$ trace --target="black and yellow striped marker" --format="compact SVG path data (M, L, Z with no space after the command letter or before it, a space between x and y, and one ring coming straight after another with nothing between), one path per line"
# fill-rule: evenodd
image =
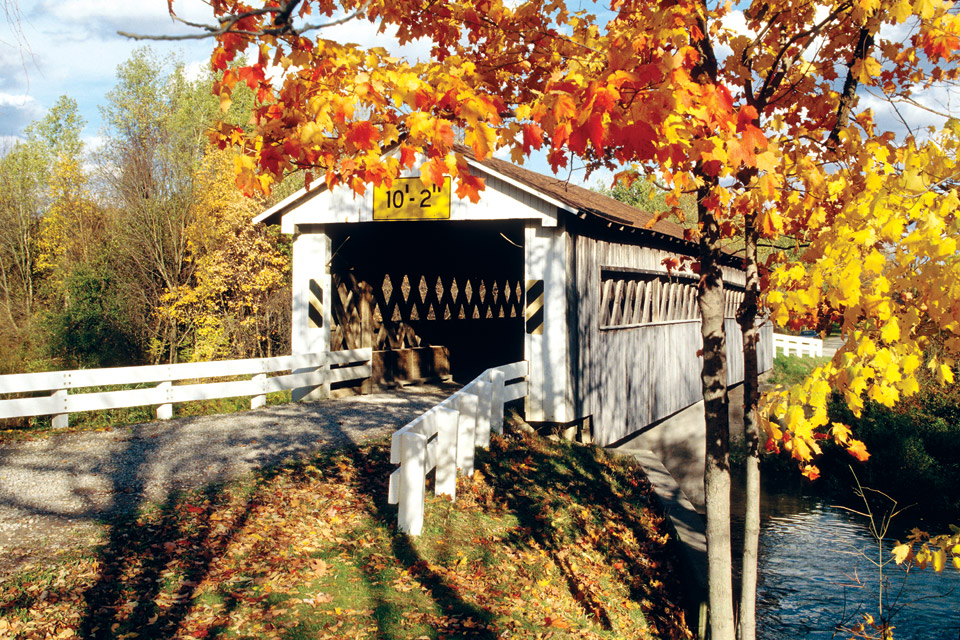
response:
M312 279L309 281L308 302L308 315L309 327L315 329L323 327L323 293L322 288L316 280Z
M544 313L544 282L541 278L540 280L526 280L526 307L525 311L526 329L526 334L537 335L543 335Z

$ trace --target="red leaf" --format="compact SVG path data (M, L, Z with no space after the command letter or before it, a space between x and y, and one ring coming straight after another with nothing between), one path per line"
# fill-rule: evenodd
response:
M257 65L250 67L244 67L239 70L239 77L252 89L256 89L261 82L265 82L265 73L263 67Z
M462 199L467 197L472 203L476 203L480 200L479 191L483 190L485 186L485 182L484 178L474 176L463 171L459 176L456 195Z
M755 148L766 149L768 142L763 132L759 128L752 125L746 125L741 134L742 139L745 145L749 145L750 149Z
M377 129L369 121L353 122L346 134L345 138L347 142L354 145L357 149L364 150L371 149L379 136Z
M416 151L414 148L404 145L402 145L400 149L400 162L401 166L408 168L412 167L416 159Z
M539 125L535 123L531 123L529 124L524 124L522 129L524 154L529 154L531 149L540 149L543 142L543 132Z

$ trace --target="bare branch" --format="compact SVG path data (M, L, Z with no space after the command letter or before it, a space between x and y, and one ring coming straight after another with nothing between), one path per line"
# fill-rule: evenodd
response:
M171 16L177 21L187 26L202 30L204 33L176 35L161 35L137 34L118 30L118 35L135 40L171 41L186 40L195 40L218 37L228 33L255 37L268 35L273 36L291 35L297 36L307 32L319 30L347 23L361 16L362 7L345 17L321 24L308 24L295 28L290 19L290 15L299 0L295 0L282 7L272 7L247 11L220 18L220 26L189 22L176 16ZM276 14L273 20L274 28L267 28L255 31L235 29L233 27L244 18L260 16L266 14Z

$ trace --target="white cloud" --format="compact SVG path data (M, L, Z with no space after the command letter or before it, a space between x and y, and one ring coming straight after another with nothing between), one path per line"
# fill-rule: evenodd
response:
M33 97L6 93L0 93L0 131L1 136L15 136L28 124L42 115L43 109Z
M893 131L899 138L907 134L907 128L917 137L921 139L928 137L928 127L940 128L946 122L942 114L958 115L958 96L950 87L939 85L916 93L913 97L916 105L905 102L892 103L880 96L872 94L861 94L857 111L873 109L875 125L879 131Z

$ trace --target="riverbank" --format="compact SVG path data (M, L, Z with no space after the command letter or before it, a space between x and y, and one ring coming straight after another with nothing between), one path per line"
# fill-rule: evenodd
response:
M138 637L374 637L407 638L450 636L488 638L509 637L682 638L691 636L683 623L673 552L663 519L652 503L649 486L639 467L597 449L525 436L495 438L489 451L477 451L477 477L460 483L457 502L428 497L424 534L414 540L396 531L396 509L386 504L386 479L392 467L386 442L322 452L313 457L252 474L225 485L177 494L134 515L110 521L99 546L73 551L6 577L0 584L0 635L25 638L33 635Z

